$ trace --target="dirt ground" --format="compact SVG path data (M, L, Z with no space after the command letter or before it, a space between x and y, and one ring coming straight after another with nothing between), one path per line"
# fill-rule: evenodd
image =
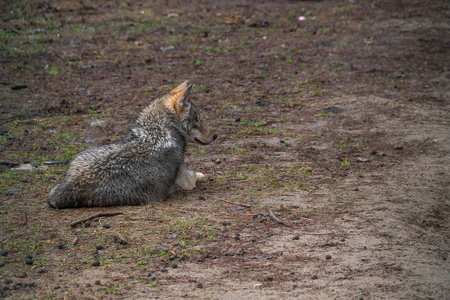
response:
M0 36L0 299L450 299L450 222L450 90L449 77L450 17L448 1L362 0L322 1L73 1L2 1ZM47 193L63 177L71 159L85 148L121 140L131 123L146 104L188 78L195 84L191 97L220 138L208 146L191 145L186 154L188 166L205 173L209 181L190 192L176 192L168 201L141 207L123 207L56 210L46 206ZM122 212L73 227L70 223L101 212ZM129 243L123 245L113 238L119 232Z

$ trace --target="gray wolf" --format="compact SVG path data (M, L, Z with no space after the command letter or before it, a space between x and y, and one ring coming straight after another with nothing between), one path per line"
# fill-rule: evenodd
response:
M186 169L184 156L188 141L205 145L211 143L217 138L204 123L200 122L199 112L189 98L192 86L186 81L165 95L154 101L143 110L123 141L107 145L91 148L79 154L71 163L64 180L58 184L50 191L47 201L51 208L67 208L109 206L142 205L152 202L164 201L177 187L187 191L195 188L197 182L201 182L206 180L203 174Z

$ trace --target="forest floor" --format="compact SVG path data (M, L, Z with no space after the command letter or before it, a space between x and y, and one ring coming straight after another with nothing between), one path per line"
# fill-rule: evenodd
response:
M450 164L449 3L445 1L233 1L73 1L24 1L1 3L0 56L0 298L17 299L445 299L450 293ZM190 145L186 154L187 166L204 173L210 179L191 192L175 192L167 201L146 206L55 210L48 207L46 197L51 188L64 177L69 161L85 148L120 141L139 112L154 99L188 79L194 84L192 99L219 137L209 146ZM70 223L103 212L119 212L123 214L95 219L71 228ZM115 243L116 232L127 238L128 244ZM249 206L232 205L222 200Z

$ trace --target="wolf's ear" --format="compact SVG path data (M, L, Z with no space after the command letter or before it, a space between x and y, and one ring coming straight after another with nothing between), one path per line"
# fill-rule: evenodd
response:
M190 103L189 97L191 88L192 88L192 84L189 83L189 81L185 81L180 85L173 89L168 95L168 97L166 101L166 105L177 114L181 114L184 108L188 107Z

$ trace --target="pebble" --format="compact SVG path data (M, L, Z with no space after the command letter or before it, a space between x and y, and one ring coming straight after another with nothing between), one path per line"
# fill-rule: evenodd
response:
M103 246L99 244L100 245L96 245L96 250L102 250L104 247ZM97 251L97 253L98 253L98 252Z
M203 288L203 287L202 283L196 283L195 286L197 288L201 288L199 289Z
M377 154L377 150L373 150L369 153L372 155L376 155Z
M93 283L96 285L101 285L101 281L99 280L97 280Z
M104 224L103 227L105 229L109 229L110 227L110 225L108 224Z
M27 277L27 274L24 272L19 272L16 276L20 278L24 278Z
M40 268L40 270L39 268L37 272L42 274L43 273L47 273L48 271L48 270L44 268Z
M57 247L59 248L57 249L64 249L64 245L65 244L61 243L60 244L59 243Z
M19 193L20 192L16 189L9 189L11 190L7 190L5 193L6 196L9 196L14 195Z
M33 259L28 258L27 257L25 261L27 265L33 265Z
M235 233L234 238L236 240L240 240L240 234L239 233Z
M329 113L336 114L340 112L342 110L338 107L334 106L331 106L326 108L325 107L324 112Z
M6 256L10 253L6 250L2 250L0 254L3 256Z
M299 240L299 236L298 235L294 235L296 236L293 236L292 240Z
M2 261L0 261L0 267L4 267L5 265L6 264Z
M84 221L84 226L85 228L90 226L91 224L91 222L90 221L86 221L85 223Z
M92 262L92 266L96 267L94 266L100 266L100 261L99 260L95 260Z
M198 199L202 201L206 200L206 197L204 196L199 196Z
M222 221L222 226L227 226L231 225L231 222L225 221L223 223Z
M236 117L235 120L235 122L240 122L241 120L241 118L240 117Z
M327 259L331 259L332 258L331 255L329 255L329 254L324 257Z
M317 275L313 275L312 274L311 279L315 280L319 278L318 277Z
M168 270L164 268L160 269L160 272L168 272Z
M176 263L172 263L171 266L173 268L178 268L178 265Z

